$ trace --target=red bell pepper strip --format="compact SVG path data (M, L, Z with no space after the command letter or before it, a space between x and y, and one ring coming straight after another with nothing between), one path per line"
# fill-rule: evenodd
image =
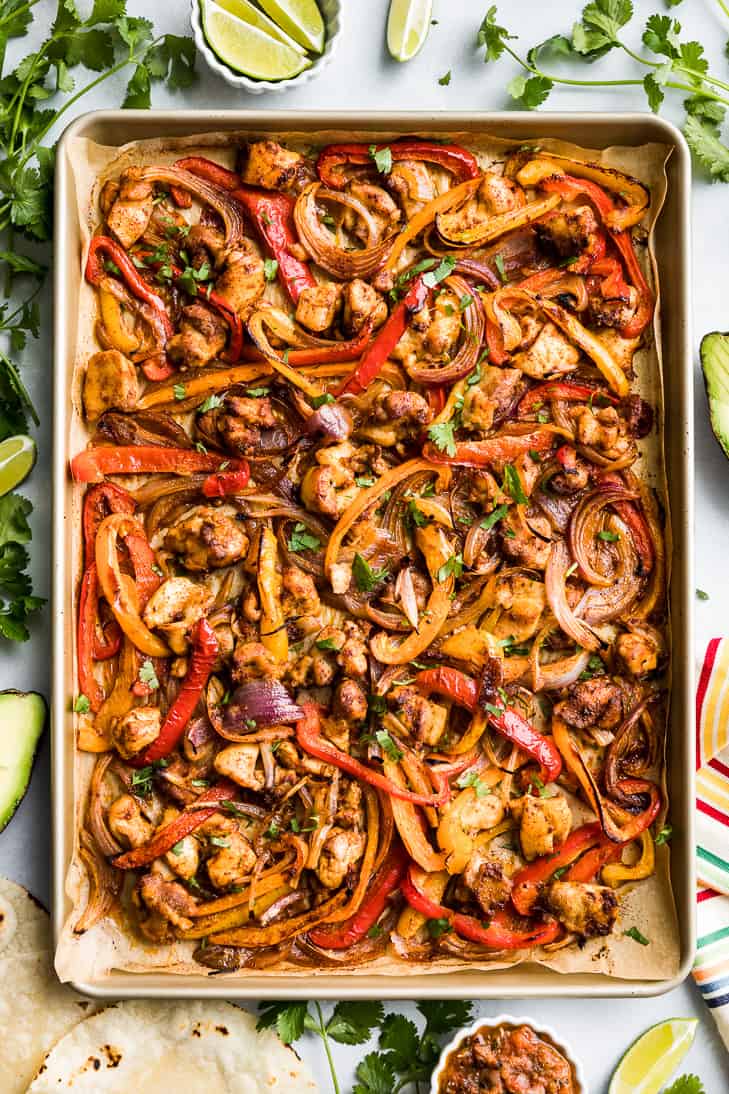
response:
M336 950L347 949L362 939L381 916L391 896L398 891L410 859L400 844L396 844L390 850L371 884L359 909L348 919L336 925L318 927L309 932L309 938L315 945Z
M203 495L209 498L224 497L240 493L247 485L250 479L250 471L249 466L246 462L239 470L218 472L205 479L202 488Z
M456 442L454 455L440 450L431 442L426 443L423 449L424 458L434 463L474 467L490 466L493 462L510 462L532 450L542 453L553 447L556 436L552 431L541 428L524 434L515 434L496 436L482 441Z
M131 515L135 511L136 503L129 493L121 487L111 483L105 483L91 487L86 493L83 510L84 557L87 565L95 560L95 544L99 526L109 513L123 513Z
M237 189L241 184L241 179L239 175L204 157L198 156L184 157L175 162L174 166L186 170L223 190L230 191Z
M621 264L616 257L608 256L594 263L590 269L590 275L601 279L600 292L605 299L618 299L623 300L629 298L629 287L624 278Z
M121 630L113 618L102 630L101 638L97 628L99 595L98 576L95 563L90 563L83 575L79 599L79 663L82 659L81 653L88 648L88 640L90 636L91 656L95 661L110 659L118 653L121 643ZM84 627L84 637L82 642L81 630ZM82 691L87 694L82 686Z
M368 767L321 736L319 712L315 704L305 703L301 705L305 713L296 725L296 741L305 752L326 763L331 764L360 780L396 798L417 805L438 807L448 803L451 793L448 778L466 769L473 761L473 756L469 755L463 758L457 763L442 767L429 769L431 776L438 789L434 795L419 794L402 788L381 773Z
M629 277L638 294L638 303L633 317L620 329L625 338L637 337L651 320L654 308L653 294L646 281L637 259L630 230L619 231L609 227L607 229L622 257ZM615 208L613 200L604 189L594 182L567 175L557 175L541 181L541 187L549 192L556 192L569 199L585 194L593 203L603 219Z
M574 474L577 468L577 454L575 449L570 445L566 444L559 447L555 453L555 457L557 461L562 467L567 474Z
M136 869L147 865L170 850L175 844L195 830L219 811L219 802L234 800L238 788L230 782L222 781L215 786L205 790L187 810L181 813L168 824L157 831L150 840L138 847L118 855L111 861L117 869Z
M393 163L405 160L433 163L449 171L457 182L462 182L477 177L480 173L478 162L472 154L459 146L443 144L419 139L411 139L373 146L375 151L390 150ZM356 143L326 146L320 153L317 162L317 173L324 184L332 189L343 190L348 178L337 168L347 164L360 165L374 164L371 145Z
M371 337L373 328L373 319L369 317L355 337L349 340L317 347L298 349L292 349L288 351L287 362L293 367L309 365L355 361L359 358L367 347ZM248 361L265 362L267 357L253 346L245 346L242 355L242 359Z
M169 189L170 195L176 207L188 209L192 207L192 196L189 191L179 186L170 185Z
M648 795L649 801L647 808L640 813L632 816L619 830L619 838L612 841L622 844L634 839L652 824L660 811L662 804L662 796L660 788L650 780L635 778L618 780L618 787L624 794L632 796L641 795Z
M253 222L260 237L273 257L278 263L277 276L293 302L297 302L304 288L316 287L317 282L308 264L295 256L290 248L298 243L293 221L294 198L286 193L265 191L251 187L240 187L232 192L232 196L244 206Z
M488 357L492 365L501 366L505 364L509 359L509 354L505 351L503 335L502 331L499 325L488 318L486 324L486 343L488 350Z
M122 447L104 446L87 448L75 456L71 462L72 478L77 482L101 482L105 476L110 474L169 473L184 474L219 471L225 460L218 455L173 447L166 448L159 446L131 445ZM230 459L222 470L239 470L243 461Z
M176 372L175 367L165 354L157 354L144 361L141 366L145 378L151 382L160 382L167 379Z
M413 281L405 297L396 305L362 357L356 368L336 393L337 395L362 393L377 376L407 328L410 317L424 307L428 296L428 289L419 275Z
M542 887L553 875L556 871L567 867L584 852L595 846L602 846L605 837L599 822L592 822L574 830L554 854L542 856L520 869L514 876L511 896L512 904L521 915L530 915L537 901Z
M94 646L98 613L98 581L96 567L93 563L87 567L82 577L79 598L77 633L77 650L79 690L88 700L91 711L97 713L104 701L104 693L93 672Z
M523 396L518 405L517 414L520 418L530 413L538 406L551 400L574 401L587 401L591 398L603 398L614 404L618 403L619 399L604 389L586 384L564 381L550 381L534 386Z
M447 698L471 711L476 709L478 698L478 684L476 680L459 670L446 666L441 666L420 671L416 676L414 682L416 686L424 695L428 696L434 692Z
M90 242L85 273L86 280L96 286L106 274L103 264L103 256L115 264L130 293L146 303L158 313L160 323L169 339L174 333L174 328L163 301L140 275L126 251L110 237L97 235Z
M618 501L611 504L618 515L628 527L630 534L641 565L641 573L646 574L650 573L655 563L655 553L653 541L647 522L638 503L631 501ZM614 474L608 473L601 476L600 482L621 487L625 486L622 480Z
M158 737L139 755L129 762L136 767L143 767L169 755L181 738L206 685L219 652L219 645L214 631L206 619L200 619L194 625L191 635L192 652L188 670L177 696L168 711Z
M569 869L564 876L564 881L583 883L590 883L594 881L600 869L609 863L617 861L622 856L623 844L617 844L604 836L600 843L584 854Z
M459 936L497 950L513 950L549 944L559 936L561 928L557 920L539 921L520 929L509 924L509 917L503 910L496 913L487 926L474 917L458 913L434 901L418 887L416 869L412 863L402 883L402 892L408 904L429 919L445 920Z
M426 396L430 410L434 417L438 415L444 408L446 403L446 393L444 385L427 387Z

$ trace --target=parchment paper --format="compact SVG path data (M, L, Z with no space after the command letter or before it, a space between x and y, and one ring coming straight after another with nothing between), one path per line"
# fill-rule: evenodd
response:
M516 963L533 962L565 974L600 973L629 980L655 980L673 977L679 966L678 924L670 882L669 848L666 844L656 847L656 872L647 880L619 889L620 916L613 934L551 953L522 951L509 959L468 963L446 958L414 967L389 954L358 968L326 969L330 975L401 975L417 968L418 975L504 968ZM82 277L89 237L100 218L97 203L100 186L132 164L171 163L182 155L199 153L234 168L236 148L246 141L263 138L281 140L302 152L327 143L346 141L389 141L400 135L384 130L380 133L336 130L305 134L295 133L209 133L171 140L153 139L110 148L78 137L69 149L75 180L82 249L78 276L81 282L74 377L70 395L73 401L72 452L82 449L89 438L80 410L80 383L87 358L99 348L95 340L96 294ZM509 152L526 145L583 160L598 161L639 178L651 191L651 204L641 225L647 233L647 247L637 249L649 281L653 284L657 300L652 335L632 359L637 378L631 387L655 408L656 428L640 443L641 457L633 469L654 488L666 514L666 560L670 566L670 526L663 447L663 402L659 280L653 249L653 227L663 205L667 184L665 166L671 148L657 144L594 150L540 137L513 142L484 135L453 132L448 138L473 150L483 168L502 164ZM76 841L66 880L66 893L72 905L56 950L56 969L61 980L97 981L114 969L132 972L158 972L201 975L201 966L191 960L195 942L154 945L131 932L118 916L106 919L79 937L72 928L86 902L87 882ZM74 813L79 833L95 756L76 752L74 784ZM75 487L73 506L75 580L67 595L74 614L82 551L80 513L84 487ZM311 970L284 964L265 972L266 977L310 977ZM645 947L623 933L634 925L651 942ZM665 799L667 803L665 773L660 773ZM247 976L245 968L225 979ZM85 716L76 715L77 729ZM590 817L581 804L574 807Z

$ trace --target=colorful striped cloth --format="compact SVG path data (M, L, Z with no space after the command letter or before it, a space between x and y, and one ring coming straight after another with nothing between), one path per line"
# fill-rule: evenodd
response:
M697 869L699 885L697 899L698 943L693 976L715 1018L721 1037L729 1050L729 639L714 639L709 643L700 676L696 697L697 833Z

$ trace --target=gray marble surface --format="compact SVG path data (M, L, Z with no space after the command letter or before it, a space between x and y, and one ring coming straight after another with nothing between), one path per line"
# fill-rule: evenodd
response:
M203 68L197 85L182 96L155 90L156 107L339 109L491 110L509 107L505 86L516 70L509 60L485 67L474 47L476 28L489 4L486 0L434 0L433 18L438 19L421 54L407 65L397 65L388 58L383 41L388 0L344 0L344 27L335 60L320 78L294 92L253 97L235 91ZM648 1025L674 1015L699 1016L701 1026L685 1067L701 1075L709 1094L729 1091L729 1062L711 1019L690 982L668 995L651 1000L485 1002L478 1005L478 1013L531 1015L558 1028L584 1061L592 1092L605 1091L611 1070L631 1040ZM729 470L709 431L698 363L693 361L697 387L696 524L697 583L711 595L709 601L697 603L697 658L702 655L707 639L722 632L729 617L729 584L726 580L727 485ZM729 326L726 270L729 247L728 187L697 180L694 187L694 316L696 333ZM42 300L42 335L22 356L23 374L41 415L38 464L23 489L34 503L33 573L38 592L48 593L50 545L50 293L47 287ZM50 838L48 748L46 741L37 762L28 794L8 829L0 837L0 871L25 885L47 903ZM580 6L579 0L504 0L500 6L502 18L527 46L557 32L568 30ZM48 610L35 625L28 645L0 648L0 686L48 691L49 683ZM714 0L694 0L675 10L693 37L705 43L717 73L727 72L723 51L729 27ZM637 87L608 90L572 89L552 94L552 109L613 110L646 109L643 94ZM155 4L154 18L158 29L184 34L188 26L187 2ZM55 5L42 0L36 8L32 37L12 44L12 56L21 58L43 34ZM119 77L79 104L79 111L119 105L124 83ZM335 1049L346 1091L355 1065L366 1049ZM317 1042L305 1041L301 1050L328 1090L323 1054ZM602 63L616 77L626 74L631 62L616 53ZM665 6L655 0L637 0L636 7L643 18ZM140 0L128 0L130 14L150 16L150 6ZM441 87L437 80L450 69L451 84ZM665 114L680 122L678 104Z

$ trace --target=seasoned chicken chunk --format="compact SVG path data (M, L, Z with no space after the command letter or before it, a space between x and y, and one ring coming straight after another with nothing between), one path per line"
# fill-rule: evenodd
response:
M346 441L341 443L318 449L315 455L317 464L306 472L301 482L300 491L302 501L305 507L311 511L334 517L339 517L359 493L359 488L355 482L355 474L351 462L356 451L350 442Z
M497 577L495 589L495 600L502 609L502 614L493 629L494 634L499 638L514 637L518 642L535 634L546 605L546 595L543 583L518 573L512 573Z
M141 877L138 887L139 894L143 902L151 911L156 912L180 930L186 930L192 928L192 920L188 917L196 908L196 902L184 887L177 882L166 880L159 874L149 873Z
M175 874L185 880L189 880L195 876L199 867L199 845L197 839L191 835L183 838L177 842L165 856L165 861Z
M274 657L262 643L255 641L240 640L236 643L233 653L233 659L232 676L236 683L243 683L251 679L270 678L279 678L283 673L286 667Z
M282 576L283 595L282 602L285 618L290 619L296 618L301 626L302 617L313 617L313 622L317 622L321 607L321 601L313 577L293 564L284 568ZM304 630L309 630L305 625Z
M436 745L446 730L448 719L448 709L436 702L422 696L416 687L406 685L395 689L389 695L388 700L394 708L401 723L416 738L431 746Z
M520 186L512 180L496 172L485 170L478 193L479 201L485 205L490 215L498 215L522 207L525 203L524 193Z
M118 350L103 350L92 355L88 360L84 376L83 389L83 403L86 416L89 421L95 421L105 412L112 409L130 411L135 409L140 394L135 365Z
M485 916L490 917L509 900L513 884L511 879L519 864L513 853L505 849L486 849L478 848L472 854L462 876L463 883L473 892Z
M640 677L656 670L659 650L656 640L647 635L629 632L625 632L617 638L616 649L628 673L633 676Z
M507 412L513 404L521 386L521 373L518 369L494 367L481 363L481 377L478 383L467 387L463 400L462 417L463 426L468 429L487 431L491 429L497 416L501 416Z
M610 934L617 918L618 908L616 893L607 886L556 881L549 886L547 893L547 905L567 929L585 938L600 937Z
M112 723L111 735L114 745L121 756L125 759L130 759L149 745L158 737L161 726L161 711L156 706L134 708L120 719Z
M367 697L361 685L355 680L345 678L340 682L335 690L333 700L333 712L335 716L351 723L357 723L363 721L367 716L368 710Z
M357 430L357 435L386 448L408 440L414 440L422 434L432 418L432 411L425 397L415 392L400 390L382 392L376 399L373 409L373 417Z
M555 707L555 712L568 724L580 729L596 728L610 730L617 728L624 716L624 695L621 687L608 676L601 675L589 680L576 683L568 689L567 699Z
M553 248L561 258L576 257L591 247L599 231L599 226L592 208L586 204L571 209L555 212L536 222L535 229L540 240Z
M173 527L168 528L164 535L164 548L179 556L181 564L188 570L201 572L227 566L244 558L248 550L249 539L241 523L236 520L236 512L231 508L200 505L186 511Z
M228 325L222 317L201 303L193 303L182 309L179 331L167 342L167 355L182 369L198 368L203 367L218 356L226 345L228 333Z
M396 197L402 206L406 219L410 220L429 202L434 198L435 194L432 179L428 168L423 162L402 160L393 164L386 181L388 188Z
M152 183L140 178L144 168L133 166L123 171L120 177L118 191L106 217L110 231L125 249L131 247L145 232L154 208L154 193Z
M366 843L365 833L349 829L345 829L334 826L325 840L316 870L317 875L324 888L335 889L342 884L351 868L358 862L363 855Z
M251 874L256 863L256 853L248 840L238 831L232 831L222 837L217 837L216 852L206 861L207 871L211 884L219 890L238 884Z
M535 797L528 795L511 802L512 813L520 820L520 839L523 856L530 861L540 856L554 853L571 832L572 817L568 802L560 793L551 797Z
M529 348L514 355L513 365L532 378L536 379L567 374L575 369L579 361L580 355L578 351L552 322L546 322L536 339Z
M160 630L164 635L173 652L181 655L187 652L190 629L196 621L206 616L212 603L212 595L207 588L184 577L173 577L165 580L151 596L144 610L143 617L148 627Z
M596 336L625 373L630 373L632 368L632 362L635 351L641 340L640 336L636 338L624 338L617 330L609 328L596 332Z
M245 241L228 254L224 268L215 281L215 293L227 303L243 322L247 321L258 301L262 298L265 288L265 280L263 259Z
M241 786L254 790L263 789L264 781L263 775L256 770L260 747L256 744L233 744L221 750L215 758L214 765L215 769L218 773L227 777Z
M346 330L353 334L359 331L369 317L373 315L373 324L375 328L381 325L387 317L388 313L387 306L384 300L374 287L362 279L356 278L343 286L342 296L343 304L343 324Z
M126 847L135 848L145 843L151 838L154 828L151 822L144 816L140 802L130 794L123 794L112 802L107 811L107 820L108 826L113 835Z
M602 408L583 407L576 415L577 438L581 444L596 450L609 460L616 460L629 452L634 443L628 434L626 424L615 408L610 406Z
M242 173L242 179L245 184L272 190L284 190L290 192L297 192L311 180L311 174L302 155L284 147L271 139L248 143L247 150L247 157Z
M341 286L333 282L324 282L315 286L307 287L302 290L297 304L295 316L297 321L303 326L314 332L322 332L328 329L334 321L341 301Z
M552 530L548 517L539 515L530 515L528 521L512 507L504 518L499 522L498 531L502 550L505 556L513 561L529 568L543 570L549 558L552 544L551 539Z
M400 221L402 213L387 191L380 186L351 180L347 188L351 195L364 205L369 214L369 223L365 223L355 210L346 208L343 220L343 226L364 244L373 245L392 233Z

